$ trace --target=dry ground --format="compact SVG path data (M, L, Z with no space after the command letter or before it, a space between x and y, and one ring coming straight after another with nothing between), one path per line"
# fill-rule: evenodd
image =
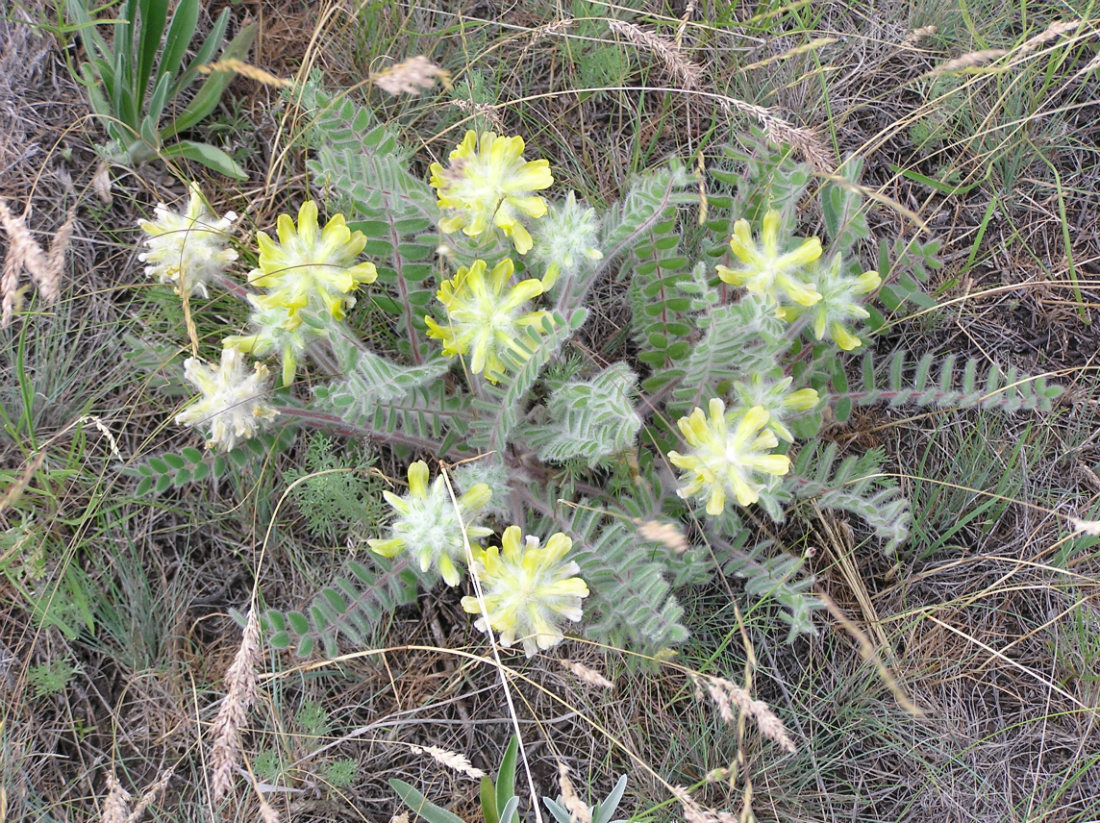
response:
M826 617L820 639L789 646L755 627L756 687L798 737L802 754L786 759L748 733L722 737L681 677L632 674L581 648L569 652L619 677L614 700L549 663L529 667L530 682L517 684L520 722L606 791L613 770L629 770L636 809L668 801L667 790L638 764L604 756L610 734L671 783L686 783L738 756L744 772L728 791L712 786L709 802L738 814L750 779L759 820L1080 821L1100 817L1100 604L1100 560L1090 539L1071 538L1062 514L1095 517L1100 449L1093 428L1100 246L1097 165L1081 147L1100 141L1094 73L1050 103L1071 140L1049 155L1059 172L1059 191L1041 166L1024 168L986 221L990 187L950 196L893 172L899 166L931 176L944 158L914 146L906 126L918 104L902 80L929 70L943 55L900 47L908 27L884 14L858 46L832 55L832 69L848 79L831 90L837 146L866 153L865 185L922 216L942 242L945 265L931 285L947 308L881 336L879 350L956 352L1059 377L1069 388L1065 403L1051 419L1009 418L990 425L967 413L916 416L874 409L838 435L887 448L926 522L928 553L885 558L840 522L810 524L820 586L872 644L924 716L907 715L841 624ZM252 583L249 547L264 528L237 509L239 487L197 490L150 505L130 498L133 483L112 466L109 437L87 424L78 439L73 420L95 414L126 460L182 436L161 428L169 410L153 384L135 385L117 338L156 333L137 316L132 291L145 286L132 246L135 220L181 187L155 167L119 175L109 204L95 194L95 127L83 97L54 38L10 18L0 20L0 194L43 242L62 225L68 204L79 203L60 303L0 331L0 396L9 412L17 406L20 362L44 391L33 425L49 460L27 485L52 555L28 561L16 508L0 512L0 694L0 818L78 821L104 817L109 774L138 795L167 770L173 772L146 819L207 820L205 736L241 635L226 611L245 602ZM496 677L444 652L401 648L378 659L350 660L321 674L285 673L266 682L249 754L275 751L291 768L286 792L268 798L283 820L388 820L394 808L386 777L400 776L476 820L474 784L392 742L392 737L466 753L481 768L492 769L510 731ZM587 180L609 198L622 184L629 159L614 99L579 103L564 95L548 97L525 115L553 123L562 163L590 162ZM37 622L27 592L49 593L71 566L111 598L116 620L91 637ZM295 2L243 4L263 14L262 65L289 75L308 57L299 36L313 21ZM421 608L398 613L390 636L411 645L463 648L477 641L457 607L423 598ZM340 566L331 552L311 551L265 563L260 584L271 601L292 604ZM278 135L265 89L239 80L230 90L258 159ZM1012 498L936 542L987 496L919 480L923 477L961 484L980 476L973 462L994 463L986 487ZM699 107L686 105L642 121L642 128L673 129L660 143L669 153L693 142ZM303 184L290 157L276 187L245 192L257 203L251 219L262 225ZM56 659L70 661L76 674L62 691L41 690L27 673ZM19 476L35 457L10 430L0 433L0 467ZM721 592L698 594L697 608L736 634L738 621ZM356 779L346 789L325 784L325 768L342 758L356 761ZM541 790L556 794L549 746L532 751ZM331 50L319 61L337 83L354 77L357 67ZM243 790L224 819L256 819L256 798ZM883 207L872 212L877 231L888 237L903 227L894 210ZM59 475L74 452L96 468L72 481ZM959 169L991 159L948 141ZM811 80L788 85L784 109L797 112ZM504 19L521 29L545 24L513 9ZM517 76L504 96L540 92ZM284 673L292 661L269 654L265 669ZM499 10L480 3L466 13L494 20ZM319 726L307 714L318 704L325 715ZM679 819L668 806L653 813L659 819ZM713 743L714 762L695 755Z

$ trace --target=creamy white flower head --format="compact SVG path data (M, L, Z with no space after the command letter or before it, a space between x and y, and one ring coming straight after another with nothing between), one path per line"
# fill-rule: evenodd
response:
M148 236L144 242L148 250L138 255L138 259L147 264L145 268L146 275L163 283L172 284L177 294L188 293L208 297L207 283L223 273L238 256L235 250L227 246L228 233L237 214L230 212L218 220L207 210L197 185L191 184L188 208L182 215L171 212L163 202L155 207L155 221L139 220L139 225Z
M212 366L197 358L189 358L184 362L185 378L198 388L202 395L174 418L177 424L188 426L202 426L210 431L206 444L207 448L231 449L240 441L249 439L272 422L277 414L276 410L265 403L269 391L267 367L259 363L254 364L254 369L250 372L240 351L234 348L223 348L220 366Z
M576 622L582 619L582 599L589 595L589 589L582 579L575 576L580 570L578 564L564 559L572 547L572 540L563 533L554 533L542 548L539 538L530 534L525 539L519 526L511 525L503 532L500 549L493 547L476 551L471 569L481 583L483 597L467 596L460 601L465 612L481 615L474 625L482 632L499 631L501 645L508 648L519 639L528 657L557 645L565 638L558 624L563 619Z

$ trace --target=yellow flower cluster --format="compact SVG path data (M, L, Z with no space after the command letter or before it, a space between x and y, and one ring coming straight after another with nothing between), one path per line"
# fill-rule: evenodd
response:
M759 245L753 238L748 221L742 219L737 221L729 244L732 252L743 264L735 270L722 265L716 267L719 278L725 283L744 287L751 293L766 297L779 304L779 316L790 321L808 315L816 340L831 338L842 350L849 351L861 345L861 341L847 325L848 321L868 318L869 314L862 306L862 296L873 292L882 282L877 272L869 271L855 277L844 273L840 256L835 256L828 266L820 266L822 247L817 237L805 239L792 250L780 253L781 216L778 211L770 210L765 214Z
M575 622L582 618L581 601L590 593L583 579L575 576L579 571L578 564L564 559L572 546L572 540L562 533L555 533L542 548L539 538L530 534L524 540L520 526L512 525L503 532L501 548L491 547L476 551L472 571L481 583L483 597L467 596L462 599L462 606L468 613L481 615L474 625L483 632L499 631L501 645L508 648L519 639L528 657L557 645L565 638L558 624L560 618Z
M699 497L706 500L706 512L713 517L723 513L728 496L733 496L739 505L748 506L758 501L761 491L769 486L776 476L785 475L790 469L789 457L769 452L779 444L776 434L767 428L769 414L761 405L726 413L724 401L714 398L709 401L709 417L701 408L695 408L690 415L678 420L678 426L691 450L687 455L672 450L668 455L673 465L684 470L681 480L686 482L677 492L681 498Z
M442 341L444 354L450 356L470 354L469 369L474 374L483 373L491 382L498 382L503 378L504 364L500 358L500 351L508 349L523 357L527 352L515 342L526 327L540 324L549 313L545 311L526 311L524 305L544 291L543 282L537 279L527 279L514 286L509 285L515 266L510 258L504 258L487 273L486 261L476 260L471 266L460 268L453 279L444 282L437 293L437 298L446 310L448 322L444 325L427 316L428 336Z
M521 218L540 218L547 213L547 202L533 192L550 187L554 182L546 159L527 161L523 158L524 142L521 137L501 137L492 132L477 133L470 130L456 149L449 154L449 167L445 169L440 163L430 164L431 184L438 192L438 205L446 211L439 228L449 234L461 229L467 236L478 236L493 226L512 240L518 253L526 254L534 243Z

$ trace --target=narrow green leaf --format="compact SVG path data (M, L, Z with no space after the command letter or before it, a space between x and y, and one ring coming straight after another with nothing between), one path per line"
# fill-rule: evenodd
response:
M398 779L392 778L387 781L405 804L428 823L466 823L461 818L429 801L424 795L407 783Z
M182 157L199 163L228 177L240 180L248 180L248 175L241 166L222 150L207 144L190 141L182 141L165 148L161 153L163 157L168 158Z
M179 115L175 121L162 133L166 136L173 135L191 128L210 114L217 105L225 89L234 77L233 72L223 71L211 72L195 96ZM258 32L258 27L254 23L243 28L225 48L220 56L221 60L245 58Z
M168 3L163 0L140 0L141 32L137 55L137 70L134 88L135 94L143 100L151 75L156 55L160 48L167 17Z
M173 86L173 96L189 85L196 75L199 66L211 62L224 39L228 27L230 8L225 8L214 23L209 34L192 59L188 62L187 67L177 78Z
M496 800L498 810L502 810L509 800L515 793L515 776L516 762L519 743L519 738L513 735L503 755L496 783ZM511 823L507 819L502 819L502 823Z
M496 802L495 788L491 779L487 776L482 776L480 782L479 793L483 816L484 823L499 823L500 819Z
M167 78L170 84L179 72L187 49L194 36L200 9L199 0L181 0L174 13L165 38L165 47L157 71L158 81Z

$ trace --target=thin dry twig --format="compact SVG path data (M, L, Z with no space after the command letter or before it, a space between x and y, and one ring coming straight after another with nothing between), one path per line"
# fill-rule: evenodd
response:
M255 700L257 684L257 668L260 662L259 622L255 609L250 611L239 648L226 674L227 694L212 727L213 742L210 761L212 765L211 785L214 805L219 803L231 786L233 773L238 763L240 751L240 733L245 724L247 713Z

